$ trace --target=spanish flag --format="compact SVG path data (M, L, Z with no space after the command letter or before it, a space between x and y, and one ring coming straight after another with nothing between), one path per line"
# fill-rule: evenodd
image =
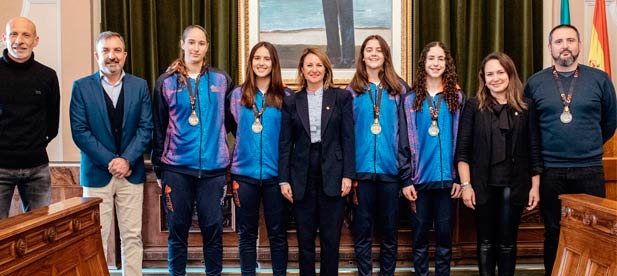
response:
M599 69L606 72L611 78L611 72L609 50L608 30L607 28L606 9L605 0L596 0L594 13L589 56L588 62L589 66Z

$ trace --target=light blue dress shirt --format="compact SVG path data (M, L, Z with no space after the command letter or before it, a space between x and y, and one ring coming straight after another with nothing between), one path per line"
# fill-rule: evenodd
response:
M321 119L323 96L323 87L316 91L312 92L307 89L308 110L309 114L309 123L310 129L311 143L321 142Z

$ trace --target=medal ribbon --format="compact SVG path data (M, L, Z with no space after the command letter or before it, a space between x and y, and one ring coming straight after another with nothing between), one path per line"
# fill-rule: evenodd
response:
M255 101L252 107L253 113L254 113L255 121L259 121L260 118L264 112L266 107L266 105L264 101L265 97L265 93L262 97L262 105L259 111L257 109L256 103ZM256 97L255 100L256 102Z
M428 101L429 109L432 121L435 123L436 123L438 118L440 105L441 105L440 97L439 96L441 95L436 95L436 97L437 103L435 107L433 107L433 103L432 99L429 99Z
M369 83L368 87L368 91L369 97L373 105L374 117L374 123L378 123L379 116L380 112L380 106L382 98L382 92L383 90L381 84L377 85L378 89L379 88L376 92L377 92L376 98L374 101L372 96L371 87Z
M562 100L564 108L564 112L569 112L569 106L571 102L573 91L576 81L579 76L579 68L577 67L574 73L574 77L570 84L567 96L565 93L562 82L559 79L559 75L554 66L552 74L553 72L554 79L557 85L559 90L560 96Z
M191 113L195 112L196 104L196 97L199 92L199 85L201 76L201 72L197 77L195 81L195 92L193 92L193 89L191 85L190 80L187 80L187 86L189 93L191 108L192 112Z

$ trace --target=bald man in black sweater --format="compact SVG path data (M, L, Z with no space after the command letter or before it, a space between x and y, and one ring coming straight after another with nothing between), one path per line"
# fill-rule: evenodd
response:
M0 59L0 219L7 218L12 198L16 186L20 195L24 212L49 205L51 197L49 163L46 146L58 134L60 93L57 75L54 70L34 60L33 48L37 46L39 41L34 23L25 17L16 17L9 20L2 38L7 47Z

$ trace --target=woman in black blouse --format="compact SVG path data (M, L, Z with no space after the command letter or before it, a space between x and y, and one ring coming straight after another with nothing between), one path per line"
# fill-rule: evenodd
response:
M498 265L499 276L514 275L516 259L516 246L518 225L524 209L530 210L536 207L539 201L539 187L542 164L540 148L540 136L533 102L523 97L523 87L511 58L502 53L491 53L483 60L479 74L479 87L476 98L468 101L465 106L459 127L456 157L463 190L463 201L466 206L475 210L477 233L477 252L480 275L495 275L495 266Z

